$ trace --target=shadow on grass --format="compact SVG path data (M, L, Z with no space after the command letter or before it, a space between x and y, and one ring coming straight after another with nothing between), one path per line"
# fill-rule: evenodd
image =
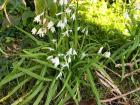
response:
M94 15L90 17L94 18L98 18L100 17L96 16L97 14L88 13L87 10L85 9L88 9L84 7L84 5L85 4L81 5L79 7L81 11L85 11L87 12L85 12L81 14L79 14L78 21L79 19L79 23L78 23L80 27L84 28L87 27L89 32L88 31L89 37L90 39L97 42L102 45L107 44L111 47L116 48L118 48L128 41L128 39L129 37L123 34L123 32L121 30L114 28L114 24L116 23L110 25L106 24L106 25L97 24L95 20L93 19L94 20L90 19L92 20L88 19L89 18L85 15L88 14ZM89 5L90 4L86 4L85 5ZM107 16L106 14L105 17ZM116 18L118 17L113 17Z

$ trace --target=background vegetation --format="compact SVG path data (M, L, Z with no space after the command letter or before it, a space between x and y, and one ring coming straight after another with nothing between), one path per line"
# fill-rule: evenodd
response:
M74 0L67 2L67 0L25 0L1 0L0 3L0 66L0 104L5 105L75 105L89 104L106 105L139 105L140 101L139 97L140 83L139 73L140 69L140 34L139 30L140 24L140 5L139 1L125 1L117 0L113 2L109 1L83 0L76 1Z

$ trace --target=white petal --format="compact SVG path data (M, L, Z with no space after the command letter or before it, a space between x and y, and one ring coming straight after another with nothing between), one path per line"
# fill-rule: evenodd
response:
M64 54L58 54L59 57L64 56Z
M87 53L86 55L84 51L81 55L81 59L80 57L81 60L87 56Z
M54 49L50 47L47 47L48 50L53 51L54 51Z
M38 23L41 22L40 15L39 15L35 17L33 21Z
M51 32L54 33L55 32L55 28L53 27L51 27Z
M64 13L62 12L60 12L55 15L58 16Z
M71 20L75 20L76 17L75 14L72 14L71 18L73 19Z
M124 14L124 18L127 19L129 19L129 15L128 12L125 12Z
M86 29L85 35L88 35L88 29Z
M53 59L53 56L49 56L48 55L47 60L49 60Z
M68 30L66 31L63 33L61 33L65 36L68 36L69 38L69 34Z
M37 31L36 27L35 29L34 27L31 32L32 32L33 35L35 35Z
M51 21L49 22L47 27L49 28L47 29L51 29L54 25L55 24Z
M63 0L59 0L59 4L62 6L64 4Z
M64 29L65 25L64 21L63 23L62 20L60 20L57 25L57 27L61 27L59 28Z
M56 1L58 0L53 0L54 3L58 2Z
M80 28L80 27L78 27L77 29L79 32Z
M105 52L103 55L104 57L109 58L111 55L111 53L109 52Z
M68 4L68 0L64 0L64 3L65 5Z
M70 48L66 53L66 55L72 55L72 48Z
M66 53L67 56L72 55L77 55L77 52L74 50L76 49L70 48Z
M56 67L60 64L59 59L58 57L53 58L55 59L51 59L51 60L54 65L54 67Z
M56 78L56 79L60 78L60 80L62 76L62 72L60 72Z
M37 33L40 37L43 37L46 33L47 32L46 28L40 28Z
M75 49L73 49L73 55L77 55L77 53Z
M103 45L102 48L101 46L98 52L98 54L101 54L103 49Z
M72 13L71 12L71 9L69 8L68 8L64 11L68 14Z
M68 18L64 17L64 24L67 24L67 19Z
M68 63L71 63L71 57L69 55L68 59Z
M56 43L56 39L52 39L52 42L55 43Z
M85 28L80 32L84 33L86 29Z
M62 63L60 64L63 70L65 67L69 68L69 64L66 62L64 63Z

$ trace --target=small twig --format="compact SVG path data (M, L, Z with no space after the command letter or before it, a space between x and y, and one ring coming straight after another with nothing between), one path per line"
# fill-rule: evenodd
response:
M131 72L124 75L124 78L128 77L137 73L140 72L140 68L136 70Z
M100 77L99 78L103 85L104 84L106 87L111 88L115 91L114 92L120 95L122 94L118 87L115 85L111 79L112 78L108 78L105 74L100 71L101 72L97 71L96 70L96 74ZM126 97L123 97L124 101L127 102L127 101Z
M11 22L9 18L8 14L6 10L6 7L9 1L10 0L5 0L3 4L2 5L1 7L0 5L0 10L3 10L7 20L8 20L8 21L11 26Z
M7 20L8 20L8 21L11 26L11 22L10 19L6 10L6 8L4 8L4 12Z
M133 62L131 63L120 64L116 64L115 67L118 67L116 68L124 66L133 67L135 63L136 62ZM139 59L135 61L137 62L136 63L140 62L140 59Z
M126 63L124 64L117 64L114 66L118 68L124 66L133 67L134 64L132 63Z
M103 100L100 101L103 103L105 103L113 101L124 97L131 94L136 92L139 91L140 91L140 87L136 89L126 93L115 97Z

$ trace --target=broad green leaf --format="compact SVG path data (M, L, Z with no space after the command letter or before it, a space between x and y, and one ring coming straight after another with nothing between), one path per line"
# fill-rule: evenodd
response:
M21 72L13 75L13 73L8 74L5 78L0 81L0 87L1 87L5 84L13 80L18 78L19 77L24 76L22 75L26 74Z
M26 74L23 72L18 72L20 73L14 72L12 72L9 74L4 78L0 81L0 87L1 87L5 84L9 82L22 76ZM32 71L38 68L40 66L35 66L33 67L28 69L28 71Z
M48 87L49 86L45 86L38 96L36 100L33 104L34 105L39 105L40 102L46 92L46 91Z
M45 11L46 9L47 11L47 0L34 0L35 7L35 11L36 15L38 15Z
M64 84L62 88L59 93L57 93L56 97L54 98L56 98L63 92L66 87L66 85L67 85L69 80L71 76L71 72L70 71L65 81L64 80Z
M20 105L18 104L22 102L23 100L24 102L25 97L27 97L30 93L31 95L32 90L29 90L31 91L25 94L21 97L19 98L10 105Z
M46 81L50 81L52 80L48 78L44 78L44 77L32 72L32 71L29 70L24 68L18 67L19 70L27 74L32 77L36 78L37 80Z
M55 16L55 14L56 14L58 9L57 4L52 1L54 0L47 0L48 6L48 11L50 16Z
M57 89L58 83L56 80L56 78L54 78L54 79L50 85L50 87L48 91L47 99L46 100L45 105L50 105L50 103Z
M20 31L26 35L34 41L35 41L37 45L42 45L47 43L40 41L36 38L30 33L17 26L14 27L16 28Z
M22 13L22 19L24 27L27 23L27 20L32 17L34 17L34 13L31 11L24 11L23 15Z
M97 103L97 105L101 105L101 103L98 91L97 92L96 84L95 86L94 80L92 74L88 68L86 70L89 81L91 85L90 84L93 94L95 95Z
M35 87L37 88L35 89L34 90L31 94L26 97L25 98L21 103L21 105L27 105L28 101L29 102L34 98L35 98L36 95L42 90L43 86L43 82L42 82L38 85L40 86Z

